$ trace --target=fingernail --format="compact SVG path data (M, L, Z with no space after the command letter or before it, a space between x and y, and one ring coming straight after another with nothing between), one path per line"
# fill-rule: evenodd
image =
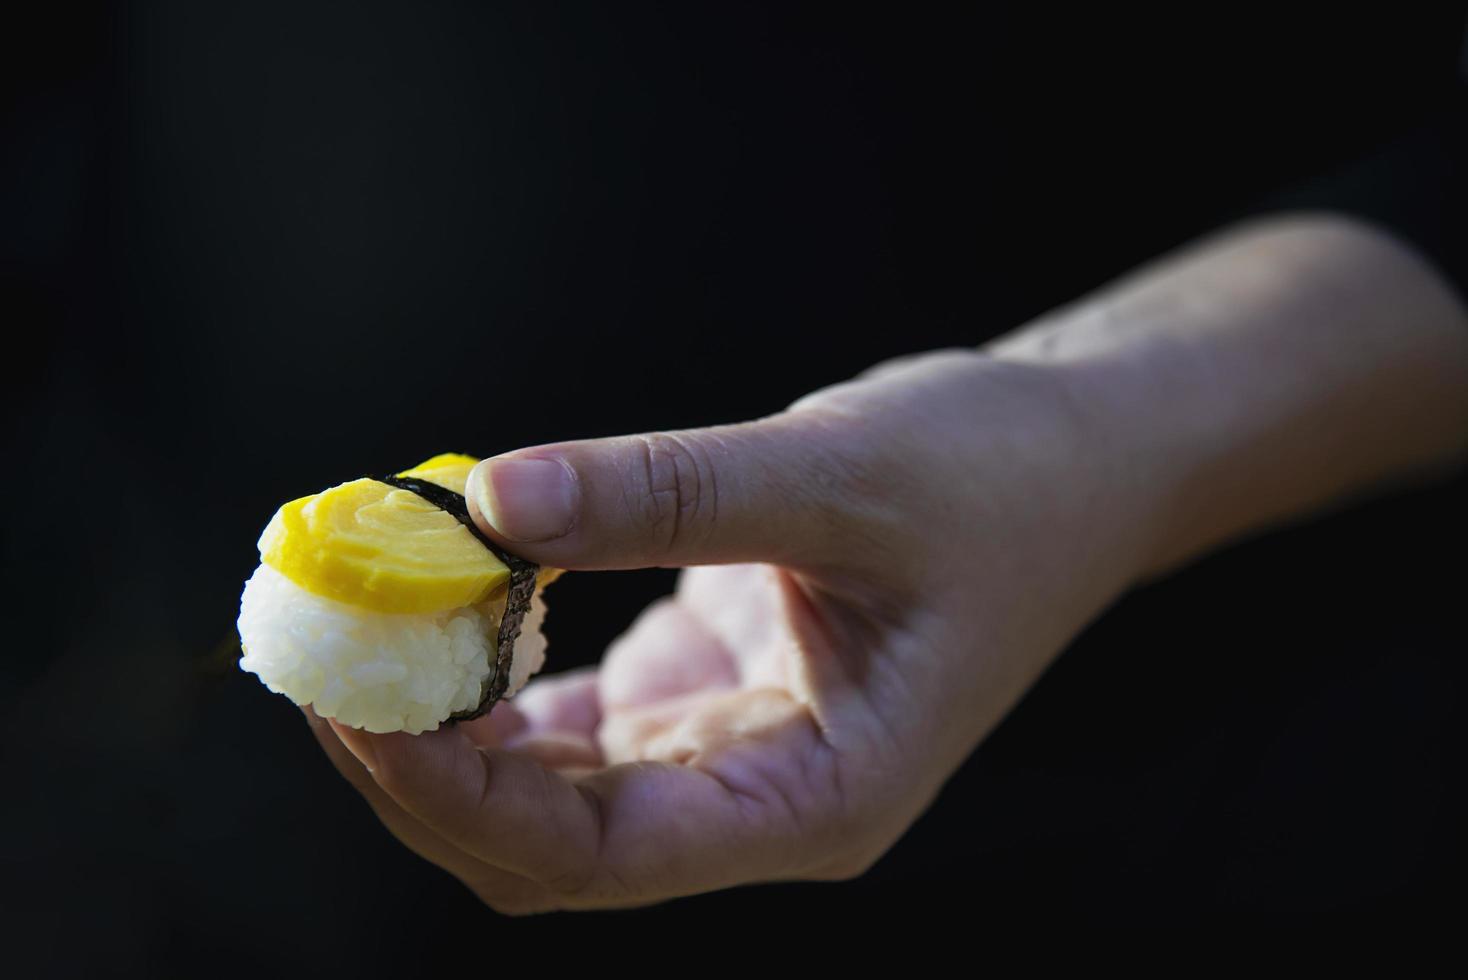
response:
M338 723L334 719L329 722L332 729L342 743L361 764L370 772L374 771L377 766L375 751L371 743L370 736Z
M470 476L470 488L480 512L499 534L514 542L538 542L560 537L569 531L575 519L579 493L573 472L562 461L550 459L490 459L479 464Z

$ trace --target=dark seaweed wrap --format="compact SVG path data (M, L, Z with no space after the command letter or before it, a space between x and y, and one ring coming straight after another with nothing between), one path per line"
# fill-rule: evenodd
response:
M420 479L391 475L372 478L388 485L414 493L457 519L492 553L510 569L506 608L497 633L496 657L482 686L480 702L475 709L450 715L449 722L469 720L486 714L503 695L509 680L515 642L535 591L539 568L537 564L504 551L482 532L469 514L465 497L451 490Z

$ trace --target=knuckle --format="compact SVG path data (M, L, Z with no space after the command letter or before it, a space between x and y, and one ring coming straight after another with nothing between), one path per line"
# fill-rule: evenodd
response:
M590 865L573 866L543 881L544 886L554 894L567 899L578 898L588 892L597 877L595 867Z
M638 508L644 523L665 550L673 550L712 526L716 514L717 490L715 471L707 450L699 441L679 433L654 433L637 437L638 458L642 472L638 483L642 493Z

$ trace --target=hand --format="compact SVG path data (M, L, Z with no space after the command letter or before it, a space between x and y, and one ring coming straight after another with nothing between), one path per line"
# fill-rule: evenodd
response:
M852 877L874 862L921 812L945 780L1079 629L1130 584L1233 538L1407 476L1441 471L1468 458L1468 320L1461 304L1426 264L1389 237L1351 221L1309 216L1247 226L1196 247L989 348L908 358L808 397L777 416L739 426L535 447L481 463L470 478L471 510L485 530L525 557L569 570L694 565L673 596L655 605L612 647L599 671L539 680L485 719L420 736L376 736L311 720L318 739L395 835L502 911L635 905L751 881Z
M674 595L656 603L612 646L599 670L537 679L485 718L418 736L374 735L309 718L325 749L397 837L503 912L636 905L755 880L850 878L870 866L926 807L941 785L1072 635L1130 580L1138 556L1128 533L1143 502L1117 494L1073 393L1054 370L993 360L975 352L948 352L904 360L806 398L776 417L733 427L541 446L481 463L468 488L475 519L514 552L573 570L692 564Z

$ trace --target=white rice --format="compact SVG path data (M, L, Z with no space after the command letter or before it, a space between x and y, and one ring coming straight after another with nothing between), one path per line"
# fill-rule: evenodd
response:
M476 707L495 652L495 633L504 605L504 595L479 605L424 614L379 613L309 593L269 566L261 564L244 588L238 625L244 653L239 666L258 675L268 688L301 705L311 704L318 715L373 732L403 731L413 734L434 730L453 713ZM541 629L546 607L537 590L516 643L507 695L515 693L544 662L546 644Z

